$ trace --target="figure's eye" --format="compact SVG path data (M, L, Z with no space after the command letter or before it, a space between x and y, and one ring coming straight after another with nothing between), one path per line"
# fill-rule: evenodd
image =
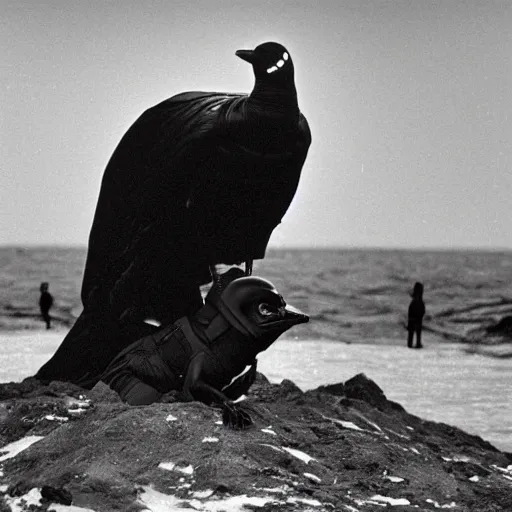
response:
M266 303L263 303L259 304L258 309L259 313L263 316L269 316L273 315L277 313L277 309L274 307Z
M276 71L280 68L284 66L285 62L289 59L289 56L287 52L284 52L281 59L278 59L277 62L270 67L266 70L268 74L270 74Z

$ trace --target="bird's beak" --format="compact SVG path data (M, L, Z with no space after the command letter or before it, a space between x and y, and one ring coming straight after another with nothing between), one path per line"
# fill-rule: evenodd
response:
M252 64L254 61L254 51L252 50L236 50L235 55L244 60Z
M290 326L309 322L309 316L304 313L297 308L288 304L282 308L281 308L279 312L283 322Z
M258 334L255 335L257 342L259 352L265 350L269 347L285 332L296 325L309 322L309 316L298 309L290 305L286 305L278 309L279 315L274 315L272 319L262 323L257 326Z

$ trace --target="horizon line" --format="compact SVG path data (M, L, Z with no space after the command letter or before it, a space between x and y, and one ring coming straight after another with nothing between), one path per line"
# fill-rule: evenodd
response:
M267 248L267 251L272 250L328 250L379 251L392 251L457 252L463 251L474 252L512 252L512 247L478 246L396 246L374 245L349 245L325 244L297 245L274 245L270 244ZM83 249L87 250L87 244L73 243L68 244L58 243L36 243L0 243L0 249L25 249L46 248L79 249Z

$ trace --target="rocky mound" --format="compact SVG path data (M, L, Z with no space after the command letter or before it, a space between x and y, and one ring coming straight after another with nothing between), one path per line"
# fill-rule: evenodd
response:
M172 394L165 397L164 402L135 408L126 405L102 383L89 392L63 382L41 387L35 380L0 385L0 511L108 512L113 511L277 511L374 511L395 505L402 511L447 509L484 512L512 510L512 454L500 452L484 440L447 425L426 421L407 413L399 404L387 400L381 388L361 374L346 382L318 388L305 393L289 381L271 385L261 373L243 404L255 423L246 430L232 430L222 425L220 410L198 403L179 403Z
M498 358L512 358L512 314L501 318L498 322L490 324L486 326L476 328L470 331L465 342L471 343L466 349L467 352Z

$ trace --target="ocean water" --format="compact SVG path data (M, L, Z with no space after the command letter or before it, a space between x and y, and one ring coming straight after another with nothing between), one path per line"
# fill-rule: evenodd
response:
M512 378L512 347L510 332L500 337L490 336L486 330L512 315L512 251L502 253L362 250L269 250L265 260L256 262L254 273L273 282L287 301L310 315L310 323L295 327L260 357L260 369L273 380L290 379L306 390L322 384L344 381L362 371L379 384L389 398L400 402L411 412L425 418L459 426L492 442L499 448L512 451L512 409L509 398ZM81 310L79 295L86 250L82 248L10 248L0 248L0 381L19 380L34 373L52 354ZM405 347L405 321L410 298L409 294L415 281L424 282L427 313L424 325L424 350L410 350ZM46 332L38 311L39 287L41 281L48 281L55 301L53 329Z
M369 250L269 250L265 259L255 262L254 273L273 282L287 301L311 315L311 322L294 328L288 335L302 339L327 339L353 343L402 344L405 337L404 325L414 281L422 281L425 286L424 298L427 310L424 326L432 341L462 342L471 340L482 343L491 342L477 335L483 329L512 314L512 252L497 253ZM80 288L86 253L85 248L0 248L0 331L41 328L38 307L40 281L48 281L56 304L52 312L55 326L68 328L81 311Z

